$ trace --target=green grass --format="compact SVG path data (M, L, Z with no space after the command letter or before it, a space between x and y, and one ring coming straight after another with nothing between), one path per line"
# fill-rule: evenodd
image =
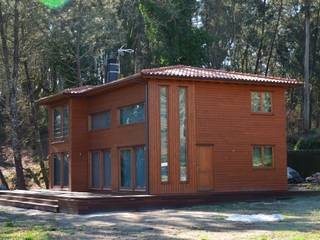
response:
M248 240L319 240L320 238L320 232L307 232L291 231L287 231L281 232L275 231L275 232L268 234L263 234L263 235L251 238Z
M15 223L11 222L6 222L4 225L0 226L0 239L6 239L6 240L10 239L15 240L46 240L50 239L49 236L48 230L47 230L42 226L15 226Z

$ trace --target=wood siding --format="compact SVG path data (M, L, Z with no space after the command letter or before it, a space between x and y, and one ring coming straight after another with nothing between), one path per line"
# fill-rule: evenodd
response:
M214 192L287 190L286 165L286 125L285 102L285 89L280 87L270 87L247 85L226 84L203 82L186 82L179 80L159 80L149 80L148 84L149 116L149 184L150 194L191 193L198 193L196 147L200 145L207 145L212 146L213 152L212 188ZM179 137L178 104L178 89L181 85L188 88L188 111L187 115L188 123L188 183L180 183L179 178ZM168 96L169 142L169 183L161 183L160 137L159 86L168 86L169 92ZM270 169L253 169L252 164L252 148L253 144L274 146L274 167ZM272 91L273 114L251 114L251 91Z

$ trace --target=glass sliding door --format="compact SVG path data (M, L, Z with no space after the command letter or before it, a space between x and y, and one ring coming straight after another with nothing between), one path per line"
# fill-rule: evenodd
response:
M54 154L53 157L53 185L56 186L60 186L61 184L61 158L59 154Z
M136 178L135 180L136 188L142 189L145 189L146 185L146 176L145 157L145 147L141 146L143 147L137 147L135 150L135 154L136 170L135 168L136 174L135 173Z
M100 188L100 165L99 156L99 152L92 152L91 157L91 187L94 188Z
M68 187L69 185L69 154L65 153L67 154L63 154L63 187Z
M179 141L180 147L179 151L180 171L180 181L184 182L187 181L187 125L186 127L187 119L186 120L187 112L187 103L186 105L187 99L187 89L184 87L180 87L179 90Z
M121 181L121 187L124 188L131 188L132 186L131 175L132 177L131 168L132 164L131 163L131 150L129 149L123 149L125 150L120 150L120 155Z
M103 166L104 184L104 188L111 188L112 179L111 176L111 159L110 152L108 151L104 151L103 154Z

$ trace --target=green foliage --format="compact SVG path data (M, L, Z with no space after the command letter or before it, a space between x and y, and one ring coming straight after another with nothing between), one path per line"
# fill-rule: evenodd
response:
M319 150L320 148L320 130L314 130L300 137L298 141L294 147L294 150Z
M55 9L63 7L63 6L69 2L69 0L40 0L41 3L50 8Z
M152 0L142 0L140 3L140 10L145 21L147 35L152 53L154 57L154 63L161 66L179 64L183 64L196 66L200 66L204 64L204 50L203 46L206 42L206 33L200 28L193 25L192 20L198 8L198 2L195 0L189 0L165 1L161 2Z

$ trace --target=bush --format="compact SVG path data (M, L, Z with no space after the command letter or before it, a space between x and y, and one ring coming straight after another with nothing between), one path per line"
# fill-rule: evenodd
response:
M319 150L320 148L320 131L318 128L317 130L313 130L301 136L297 142L294 147L294 150Z

